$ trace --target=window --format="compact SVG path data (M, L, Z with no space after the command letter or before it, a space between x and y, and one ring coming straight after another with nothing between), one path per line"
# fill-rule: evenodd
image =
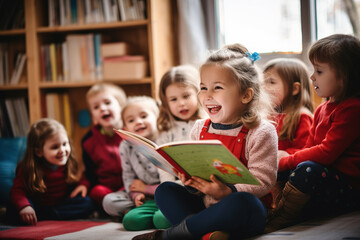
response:
M354 34L353 29L349 17L348 13L347 13L344 0L317 0L316 3L316 8L317 30L317 38L319 39L335 33ZM354 0L354 2L357 7L357 13L360 9L360 0Z
M270 55L281 53L300 55L303 54L303 49L310 45L314 40L336 33L354 34L353 27L349 19L349 15L345 7L345 0L250 0L216 0L216 5L218 20L217 28L218 36L218 47L222 46L226 44L239 43L243 44L251 51L255 51L261 53L271 53ZM360 0L348 0L353 1L356 6L357 12L360 12Z
M250 1L246 0L220 0L218 5L219 15L219 41L220 45L235 43L240 43L246 46L249 50L263 53L272 52L302 52L301 22L300 1L296 0L254 0Z

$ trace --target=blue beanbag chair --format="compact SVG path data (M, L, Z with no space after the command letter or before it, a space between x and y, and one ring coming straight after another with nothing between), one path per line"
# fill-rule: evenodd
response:
M0 206L5 206L9 200L9 193L10 189L13 184L13 180L15 176L15 171L17 164L22 158L25 152L26 146L26 137L21 137L17 138L0 138Z

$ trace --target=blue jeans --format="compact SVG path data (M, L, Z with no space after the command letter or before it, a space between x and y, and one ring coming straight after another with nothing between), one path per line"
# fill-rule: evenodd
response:
M233 193L224 198L219 202L207 208L204 206L202 196L196 195L189 192L184 187L172 182L163 182L157 189L155 193L155 200L160 210L173 226L186 219L186 224L189 231L194 237L199 238L210 232L217 231L225 231L230 233L230 239L236 239L254 236L263 233L265 225L267 210L259 199L251 194L244 192L239 192Z

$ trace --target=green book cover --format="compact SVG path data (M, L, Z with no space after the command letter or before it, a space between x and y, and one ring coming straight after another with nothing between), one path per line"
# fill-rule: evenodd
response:
M182 144L173 143L169 146L162 147L161 150L165 152L169 156L187 173L191 176L196 176L208 180L211 174L213 174L223 182L235 184L236 183L240 183L260 185L258 181L238 159L223 145L222 145L220 141L211 143L206 141L198 141L198 144L192 142L188 144L180 143Z

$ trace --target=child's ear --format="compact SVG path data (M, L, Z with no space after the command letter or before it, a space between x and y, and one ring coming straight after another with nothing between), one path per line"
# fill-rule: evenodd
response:
M246 89L242 97L241 102L244 104L246 104L250 102L253 98L254 94L254 90L251 88L247 88L249 89Z
M294 96L298 94L299 94L300 90L300 83L298 82L294 82L293 85L293 90L292 95Z
M36 156L41 157L43 156L42 152L39 148L35 148L35 152Z

